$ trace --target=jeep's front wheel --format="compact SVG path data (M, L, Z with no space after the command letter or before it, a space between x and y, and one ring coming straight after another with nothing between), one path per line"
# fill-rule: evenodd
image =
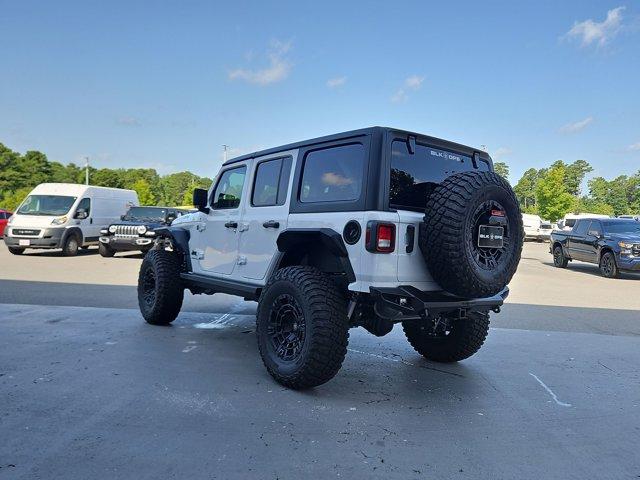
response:
M487 336L489 328L489 317L488 313L469 312L466 319L449 320L443 317L438 317L432 322L417 321L403 322L403 328L408 341L417 352L429 360L445 363L456 362L468 358L477 352L483 344Z
M328 381L337 374L345 357L348 340L348 324L345 298L332 280L324 273L314 268L301 266L294 266L279 270L268 283L260 298L257 315L257 335L259 350L263 361L268 371L276 381L289 388L300 389L315 387Z
M140 268L138 283L138 299L140 311L147 322L154 325L168 325L175 320L179 313L183 302L184 288L180 276L180 262L175 253L162 250L151 250L145 257Z

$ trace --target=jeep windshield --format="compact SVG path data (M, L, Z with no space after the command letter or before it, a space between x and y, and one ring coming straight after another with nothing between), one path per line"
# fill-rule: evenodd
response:
M464 171L475 170L470 156L432 147L419 143L415 145L414 153L410 153L408 143L403 140L394 140L391 146L390 207L398 209L424 211L427 198L435 186L451 175ZM478 166L479 170L489 170L488 164L480 162Z
M167 211L166 209L150 207L132 207L125 215L123 219L126 220L140 220L161 221L165 221L167 215Z
M25 215L54 216L59 216L67 214L78 197L51 195L29 195L24 201L17 211L18 214Z

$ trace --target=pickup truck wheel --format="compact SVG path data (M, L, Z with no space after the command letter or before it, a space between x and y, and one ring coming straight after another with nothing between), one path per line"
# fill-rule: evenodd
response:
M138 283L138 300L141 313L147 322L154 325L168 325L175 320L179 313L183 302L184 290L180 276L180 262L176 254L162 250L152 250L145 257L140 268Z
M455 362L466 359L476 353L482 346L487 336L489 328L489 314L477 312L469 312L467 318L448 322L440 316L434 324L414 321L403 323L403 329L410 344L417 352L429 360L446 363Z
M274 379L288 388L297 389L311 388L322 384L334 377L339 370L345 357L348 340L348 323L345 298L337 286L326 274L312 267L294 266L279 270L267 284L260 298L257 313L257 338L260 353L265 366Z
M115 255L116 251L109 246L103 243L99 243L99 253L102 257L106 257L107 258L112 257Z
M554 266L558 268L566 268L568 264L568 259L565 257L561 246L557 245L553 250L553 256Z
M613 253L608 251L601 256L600 263L599 267L601 272L604 277L611 278L615 278L619 276L619 271L617 267Z
M64 256L77 256L78 252L80 246L78 236L73 233L68 235L63 244L62 251Z
M24 248L8 247L9 252L14 255L21 255L23 254L25 250Z
M497 294L508 284L515 272L520 260L524 234L521 212L515 195L508 182L494 172L464 172L452 175L436 186L428 198L424 220L420 225L419 245L432 277L445 291L467 298L487 297ZM496 227L502 227L502 245L488 246L479 244L494 240ZM481 232L492 237L479 238Z

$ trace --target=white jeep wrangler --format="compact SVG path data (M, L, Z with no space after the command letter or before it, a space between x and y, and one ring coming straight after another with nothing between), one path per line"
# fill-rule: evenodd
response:
M361 326L379 337L388 333L400 322L411 345L426 358L440 362L455 362L471 356L482 346L488 332L490 311L498 312L509 291L507 287L519 263L523 239L522 219L516 198L508 183L494 172L491 158L482 151L440 139L388 128L374 127L273 148L229 160L222 167L210 190L194 190L194 204L199 212L178 217L171 225L144 233L155 238L155 247L146 254L139 275L138 292L141 314L150 324L167 325L179 315L185 288L196 294L229 293L258 302L256 331L260 353L267 370L279 382L290 388L309 388L330 380L339 370L346 354L349 327Z

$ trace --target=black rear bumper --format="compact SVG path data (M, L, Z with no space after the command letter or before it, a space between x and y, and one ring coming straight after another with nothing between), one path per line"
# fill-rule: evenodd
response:
M507 287L493 297L469 299L458 297L443 292L421 291L411 285L386 288L379 288L371 287L370 292L373 298L377 314L389 320L394 320L398 321L415 318L419 318L444 313L457 313L463 316L467 311L486 312L493 311L498 312L510 292Z

